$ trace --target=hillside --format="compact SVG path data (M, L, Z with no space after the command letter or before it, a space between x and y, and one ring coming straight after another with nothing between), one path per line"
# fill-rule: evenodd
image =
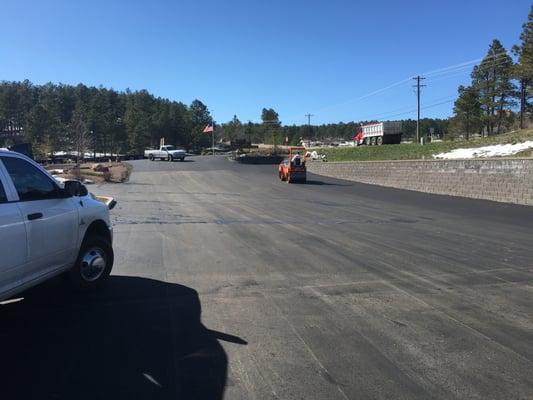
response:
M474 148L498 144L503 144L518 143L533 140L533 129L527 129L489 137L466 141L446 141L430 143L423 146L416 143L406 143L398 145L368 146L361 146L353 148L334 148L320 149L318 152L327 156L328 161L360 161L383 160L401 160L432 159L434 155L451 151L451 150L465 148ZM531 149L513 156L530 156L532 151Z

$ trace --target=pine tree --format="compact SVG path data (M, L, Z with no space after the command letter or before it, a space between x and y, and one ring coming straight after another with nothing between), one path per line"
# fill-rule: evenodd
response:
M154 97L145 90L129 94L128 100L126 104L126 110L124 116L124 122L128 137L129 151L138 154L142 154L144 148L158 144L152 142L151 134L153 127Z
M279 117L278 113L273 109L271 108L263 108L262 110L261 119L264 124L271 124L278 125L280 124Z
M189 146L196 150L198 150L204 147L211 147L211 135L208 135L202 132L206 125L214 122L207 107L199 100L194 100L191 104L189 108L191 119L191 126L192 126Z
M240 120L238 119L237 115L234 115L233 119L226 124L225 123L224 130L225 136L231 141L233 141L238 138L241 134L242 128L242 124Z
M506 112L513 106L515 93L516 88L511 80L512 75L513 61L499 41L495 39L491 45L487 54L479 66L474 67L472 74L472 80L474 88L479 92L481 105L483 112L483 120L487 134L491 135L496 132L500 133L501 129L507 118Z
M528 101L531 96L533 96L533 5L528 17L528 21L523 26L523 30L520 36L521 44L513 47L513 52L518 58L518 62L514 68L514 75L520 82L520 127L524 129L524 114L532 109L532 105Z
M479 98L479 94L475 88L471 86L469 87L465 87L461 85L458 89L459 96L454 105L454 113L453 122L461 131L465 133L466 140L469 140L469 138L472 133L479 132L482 122L482 115L481 104Z
M281 124L279 120L279 115L274 109L270 108L263 108L261 115L263 135L263 140L273 143L275 146L281 142L279 128Z

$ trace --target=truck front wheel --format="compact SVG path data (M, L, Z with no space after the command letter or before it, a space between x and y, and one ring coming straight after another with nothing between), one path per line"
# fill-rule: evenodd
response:
M167 161L172 162L173 160L173 156L169 154L167 160Z
M73 286L79 289L91 289L99 286L107 279L111 272L114 260L114 254L111 244L105 238L94 235L84 239L77 259L74 265L68 273L68 277Z

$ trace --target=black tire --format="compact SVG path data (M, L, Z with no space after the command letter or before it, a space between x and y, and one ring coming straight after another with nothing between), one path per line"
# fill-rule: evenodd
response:
M371 140L368 136L366 139L365 137L365 144L369 146L370 144L371 146Z
M184 162L184 159L186 158L182 157L178 160L181 162Z
M371 145L376 145L376 138L374 137L372 137L370 141Z
M169 154L167 158L167 161L172 162L174 161L172 160L174 160L172 155Z
M382 145L383 143L383 137L379 136L378 138L377 136L376 143L378 145Z
M69 280L73 287L82 290L95 288L101 286L109 276L113 267L114 257L114 253L111 244L105 238L98 236L88 236L83 242L78 256L74 265L67 274ZM103 259L104 265L101 264Z
M149 160L152 161L154 161L154 157L153 154L150 154L149 156Z

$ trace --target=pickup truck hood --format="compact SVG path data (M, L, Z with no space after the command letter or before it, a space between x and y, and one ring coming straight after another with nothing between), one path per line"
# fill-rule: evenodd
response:
M184 154L186 153L185 150L172 150L168 152L172 155L181 154L179 155Z

